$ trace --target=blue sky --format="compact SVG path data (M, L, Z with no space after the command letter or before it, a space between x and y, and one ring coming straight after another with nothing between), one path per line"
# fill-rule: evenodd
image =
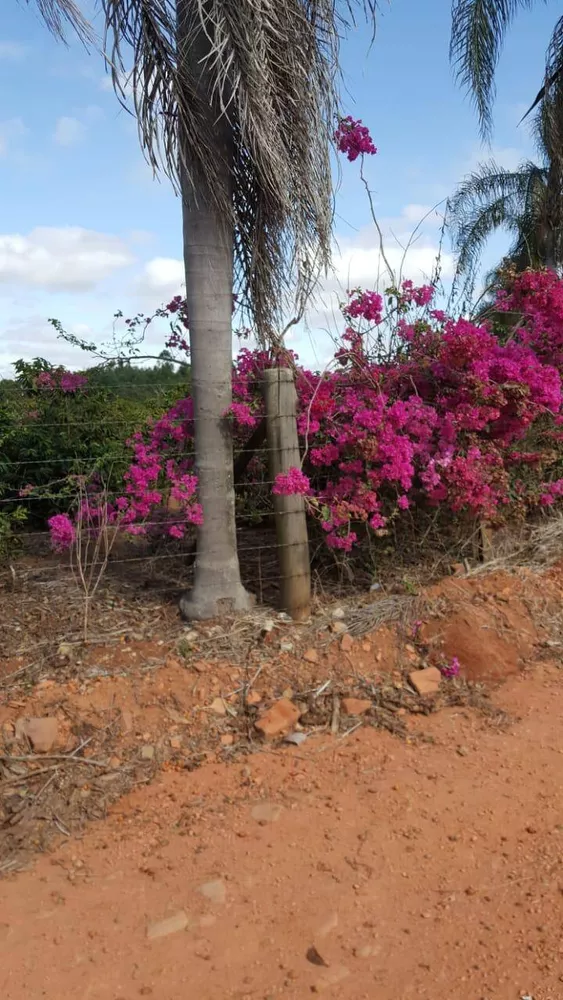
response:
M177 292L182 279L180 206L166 179L154 182L137 144L135 121L117 105L99 54L87 55L76 41L66 48L51 38L30 5L4 0L0 31L0 369L5 372L15 358L41 355L57 363L80 366L84 358L56 340L45 320L53 315L76 333L99 340L108 335L114 311L150 311ZM360 24L342 47L345 109L368 124L380 153L370 160L367 171L393 265L402 256L396 240L403 242L428 210L450 193L462 176L490 153L480 145L476 117L466 96L456 87L448 60L450 0L394 0L380 13L376 38L370 49L368 31ZM540 85L545 48L558 12L556 3L539 4L531 11L521 13L509 35L500 66L492 153L503 166L511 167L533 152L525 127L516 125ZM327 294L350 281L374 284L378 269L377 246L356 164L343 163L337 198L335 274L327 284ZM436 253L440 218L430 215L407 259L406 273L417 279L430 272ZM322 334L295 345L322 360ZM326 323L329 299L310 316L313 329ZM503 240L496 240L487 253L491 263L502 250ZM451 259L446 251L444 273L451 271Z

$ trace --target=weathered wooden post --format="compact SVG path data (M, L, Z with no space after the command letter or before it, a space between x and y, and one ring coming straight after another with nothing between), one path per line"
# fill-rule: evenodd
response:
M295 620L304 620L310 614L311 585L308 537L304 496L297 495L273 495L281 584L281 607ZM301 463L297 427L297 400L293 372L284 368L275 368L264 371L264 393L266 413L270 477L273 483L278 474L287 472L292 468L300 468Z

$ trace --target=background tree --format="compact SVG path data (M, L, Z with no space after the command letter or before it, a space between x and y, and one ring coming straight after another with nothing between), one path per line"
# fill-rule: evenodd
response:
M486 280L486 285L494 287L501 283L503 272L517 273L528 268L550 267L556 269L563 265L563 233L561 209L562 189L558 148L562 139L558 114L548 112L544 101L534 123L539 162L525 161L514 171L504 169L491 160L482 164L462 182L448 204L447 218L457 259L456 280L466 298L472 294L487 239L497 230L504 229L513 238L509 250L498 266L492 270ZM560 113L563 103L558 99L557 104Z
M357 6L372 20L376 0L280 0L266 4L242 0L102 0L113 85L122 101L132 92L142 146L152 169L165 171L181 194L194 408L196 465L204 521L199 531L194 589L181 603L186 617L209 618L227 609L245 609L251 602L241 583L236 546L231 432L226 415L231 402L233 286L239 306L263 343L272 343L290 307L299 316L320 270L329 263L332 216L332 191L329 151L338 99L339 44L348 17ZM61 16L74 21L78 17L71 0L35 0L57 32Z
M457 253L457 280L463 279L462 291L466 295L472 291L486 241L496 229L506 229L513 238L507 256L487 276L486 282L493 290L509 275L531 267L562 268L563 257L563 17L557 21L547 50L543 84L526 115L538 107L533 129L538 155L538 163L526 161L515 171L504 170L491 161L480 166L476 172L464 180L449 204L449 220ZM450 57L457 70L458 79L469 89L477 108L482 135L489 136L492 125L492 106L495 94L495 73L506 32L519 9L533 6L534 0L453 0Z

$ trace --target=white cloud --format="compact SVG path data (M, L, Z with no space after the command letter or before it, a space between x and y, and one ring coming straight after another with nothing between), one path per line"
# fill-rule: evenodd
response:
M44 315L32 313L23 319L9 318L2 323L2 330L0 338L0 376L13 377L13 362L19 358L29 361L37 356L46 357L52 364L61 364L68 367L82 367L92 362L91 358L76 348L57 337ZM84 324L69 324L68 331L87 341L92 338L94 331Z
M145 298L166 298L180 293L185 283L185 274L183 261L175 258L155 257L146 263L141 274L136 283L138 292Z
M133 258L126 244L118 237L78 227L46 228L38 227L25 236L18 234L0 235L0 282L7 286L16 284L53 290L84 291L92 288L114 272L132 263Z
M28 46L22 43L13 41L0 40L0 61L16 62L22 60L28 52Z
M53 140L56 144L67 147L75 145L84 139L86 132L86 128L84 124L76 118L64 116L58 119L53 134Z
M0 121L0 158L5 158L9 153L13 145L17 144L18 140L26 136L29 131L20 117Z

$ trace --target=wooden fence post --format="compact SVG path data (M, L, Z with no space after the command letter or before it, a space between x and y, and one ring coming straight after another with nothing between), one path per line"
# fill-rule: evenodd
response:
M281 584L281 606L295 620L303 620L310 615L311 585L308 538L306 518L305 499L299 495L286 496L273 495ZM275 368L264 371L264 393L266 413L270 477L273 482L278 474L286 472L293 467L300 468L301 462L298 439L296 410L297 398L292 370L281 368Z

